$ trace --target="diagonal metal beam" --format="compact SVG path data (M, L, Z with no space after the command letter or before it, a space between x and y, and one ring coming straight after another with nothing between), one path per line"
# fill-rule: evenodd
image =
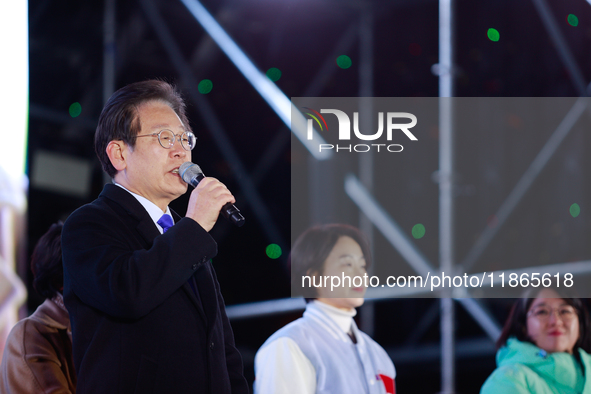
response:
M560 145L575 124L588 107L588 98L579 98L574 104L523 175L514 188L495 214L497 221L496 226L487 226L480 236L463 261L461 265L463 271L468 272L491 242L538 176L545 167Z
M352 46L356 39L357 27L355 24L351 24L341 38L330 55L326 57L325 61L305 90L302 97L314 97L319 95L329 80L330 75L337 69L334 66L334 60L338 54L345 53ZM290 142L289 134L284 133L283 127L276 134L276 136L262 156L252 173L252 177L255 183L259 182L282 152L285 145Z
M517 269L490 271L473 273L468 276L468 280L473 277L478 278L484 278L481 288L501 288L508 285L507 281L511 274L515 274L519 276L523 274L530 274L534 272L542 275L547 273L553 276L557 274L563 276L567 274L572 274L574 278L591 274L591 260L573 262L565 262L549 265L536 266ZM421 297L425 298L426 294L432 293L431 288L431 283L423 275L423 282L418 281L418 284L414 284L403 287L372 287L368 288L366 296L373 299L385 299L411 297ZM454 299L462 299L470 297L468 289L461 287L453 288L452 295ZM505 297L492 297L495 298L507 298ZM586 293L580 295L586 297ZM575 290L579 291L579 286ZM433 278L434 274L429 277ZM434 273L437 275L441 273Z
M575 277L581 275L587 275L591 273L591 260L584 260L582 261L557 263L555 264L506 270L501 270L490 272L483 272L487 275L491 274L494 279L491 283L490 278L488 275L483 283L483 286L494 285L502 285L503 281L502 277L507 278L514 273L519 276L522 274L529 274L533 272L538 273L541 275L547 273L553 275L558 274L560 275L571 274ZM471 274L471 276L478 275L482 275L483 273L479 273Z
M561 31L552 14L546 0L532 0L538 12L562 61L569 72L569 75L575 87L578 91L580 96L588 96L587 84L581 70L578 66Z
M216 42L222 50L281 119L301 142L317 160L325 160L332 157L332 152L327 150L323 152L317 150L318 144L325 143L321 136L313 129L313 140L307 140L307 121L303 114L297 109L292 107L290 99L263 73L258 68L254 64L198 0L180 0L206 31Z
M473 266L518 204L570 131L587 106L583 99L579 99L574 105L529 167L510 194L496 213L497 225L493 227L487 227L478 239L462 263L463 268L466 272ZM532 0L543 22L564 65L567 69L573 83L581 96L588 96L588 88L583 75L574 58L570 49L551 12L546 0ZM468 309L473 307L472 303L476 300L463 299L464 307ZM497 329L492 326L488 328L483 327L489 335L494 335ZM488 319L485 315L484 320Z
M341 38L330 55L326 57L325 61L305 90L302 97L314 97L319 95L326 84L329 80L330 75L337 69L334 66L334 60L339 54L347 52L349 48L353 45L357 36L357 25L351 24ZM251 173L251 179L257 186L269 170L284 151L286 145L290 143L290 133L285 131L284 126L277 130L275 137L267 147L265 151ZM221 242L229 230L226 230L217 236ZM237 200L242 200L243 194L241 191L236 197Z
M286 245L277 226L247 172L239 156L222 126L208 100L196 90L198 84L188 64L185 60L180 49L159 13L152 0L140 0L140 4L157 34L177 71L181 76L183 83L187 88L190 95L205 122L211 130L212 137L235 174L235 178L246 196L268 240L275 242L284 250Z
M413 348L418 342L425 333L432 323L436 321L436 320L439 315L439 310L440 306L438 300L434 300L435 302L424 312L422 317L418 324L416 324L412 332L404 342L403 348Z
M347 175L345 179L345 190L347 194L355 203L358 207L381 232L390 243L418 273L425 277L431 272L436 272L426 258L416 247L397 224L381 206L377 203L373 197L354 175ZM496 340L497 334L498 326L493 317L480 305L471 301L461 301L461 303L472 316L475 320L492 339ZM368 293L376 295L399 289L370 289L374 291ZM406 292L412 293L413 289L406 289L401 292Z
M301 298L285 298L273 300L228 306L226 311L231 319L238 319L304 310L305 304ZM495 279L492 283L496 285L501 285L500 275L504 274L506 279L512 273L520 274L534 271L539 273L562 274L571 273L575 278L580 275L589 275L591 271L591 260L584 260L575 262L566 262L517 270L506 270L486 272L486 279L491 274ZM462 304L481 326L492 340L497 341L500 328L496 322L481 304L480 299L454 298ZM427 288L403 288L396 287L383 290L382 288L368 288L366 302L370 303L398 297L420 296L431 291ZM482 322L490 317L492 324L485 328ZM434 308L426 314L433 314L435 319L438 309ZM483 286L491 285L491 281L485 281ZM474 276L481 277L483 273L475 273Z
M424 255L420 252L401 228L377 202L360 181L354 175L350 174L345 177L345 190L347 194L356 205L381 232L390 243L403 257L415 271L425 277L431 272L436 271Z
M330 76L336 69L334 66L334 60L338 54L345 53L353 44L356 38L357 28L356 24L351 24L339 41L330 55L325 60L323 64L303 93L302 97L314 97L320 94L320 93L328 81ZM257 186L269 170L284 151L286 145L291 141L290 136L283 126L277 130L275 137L267 147L265 151L251 173L251 179ZM223 231L218 236L221 243L229 230ZM236 197L237 200L242 200L243 194L241 191Z
M463 306L465 310L469 312L489 337L494 341L498 339L501 333L501 328L497 321L483 304L481 301L473 298L457 298L456 300Z

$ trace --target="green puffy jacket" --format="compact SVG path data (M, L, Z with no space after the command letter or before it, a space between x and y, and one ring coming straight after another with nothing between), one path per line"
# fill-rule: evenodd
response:
M481 389L481 394L524 394L528 393L543 394L591 394L591 379L585 379L591 372L591 356L583 350L579 349L585 372L585 377L574 357L568 353L560 352L548 354L543 350L528 342L521 342L514 338L510 338L505 346L498 350L496 358L497 368L486 381Z

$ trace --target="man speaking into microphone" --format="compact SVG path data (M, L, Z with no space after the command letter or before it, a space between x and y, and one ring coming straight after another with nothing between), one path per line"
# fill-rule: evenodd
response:
M196 139L186 118L184 102L174 87L164 81L150 80L129 85L115 92L107 102L100 116L95 136L95 150L104 170L113 178L113 184L107 184L97 199L73 212L65 223L62 236L65 303L71 318L75 367L78 377L77 393L248 393L241 357L236 348L217 279L210 261L217 253L217 244L209 234L223 207L236 201L225 185L213 178L203 177L191 193L185 217L181 218L167 206L187 191L187 186L179 174L180 165L190 161Z

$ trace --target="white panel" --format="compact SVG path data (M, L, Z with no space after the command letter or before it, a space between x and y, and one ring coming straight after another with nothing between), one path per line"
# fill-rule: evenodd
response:
M4 57L0 64L0 75L2 75L2 94L0 94L0 116L2 123L0 130L0 165L14 182L22 183L21 179L24 173L27 135L28 99L28 2L23 0L15 0L13 1L0 1L0 46Z
M70 156L38 150L33 159L32 178L32 186L38 188L79 197L87 197L90 187L92 167L89 161Z

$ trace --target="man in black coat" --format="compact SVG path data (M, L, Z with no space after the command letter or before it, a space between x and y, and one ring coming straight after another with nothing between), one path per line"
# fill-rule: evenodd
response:
M167 207L169 203L187 191L187 185L178 174L180 164L191 160L191 151L195 144L181 97L171 85L161 81L145 81L126 86L113 94L102 111L95 136L95 149L104 169L115 182L106 186L97 200L76 210L65 223L62 237L65 303L71 318L75 366L78 377L78 393L248 393L240 355L237 351L216 276L210 261L217 253L217 245L209 234L223 205L235 199L222 183L213 178L204 178L191 194L186 214L182 219Z

